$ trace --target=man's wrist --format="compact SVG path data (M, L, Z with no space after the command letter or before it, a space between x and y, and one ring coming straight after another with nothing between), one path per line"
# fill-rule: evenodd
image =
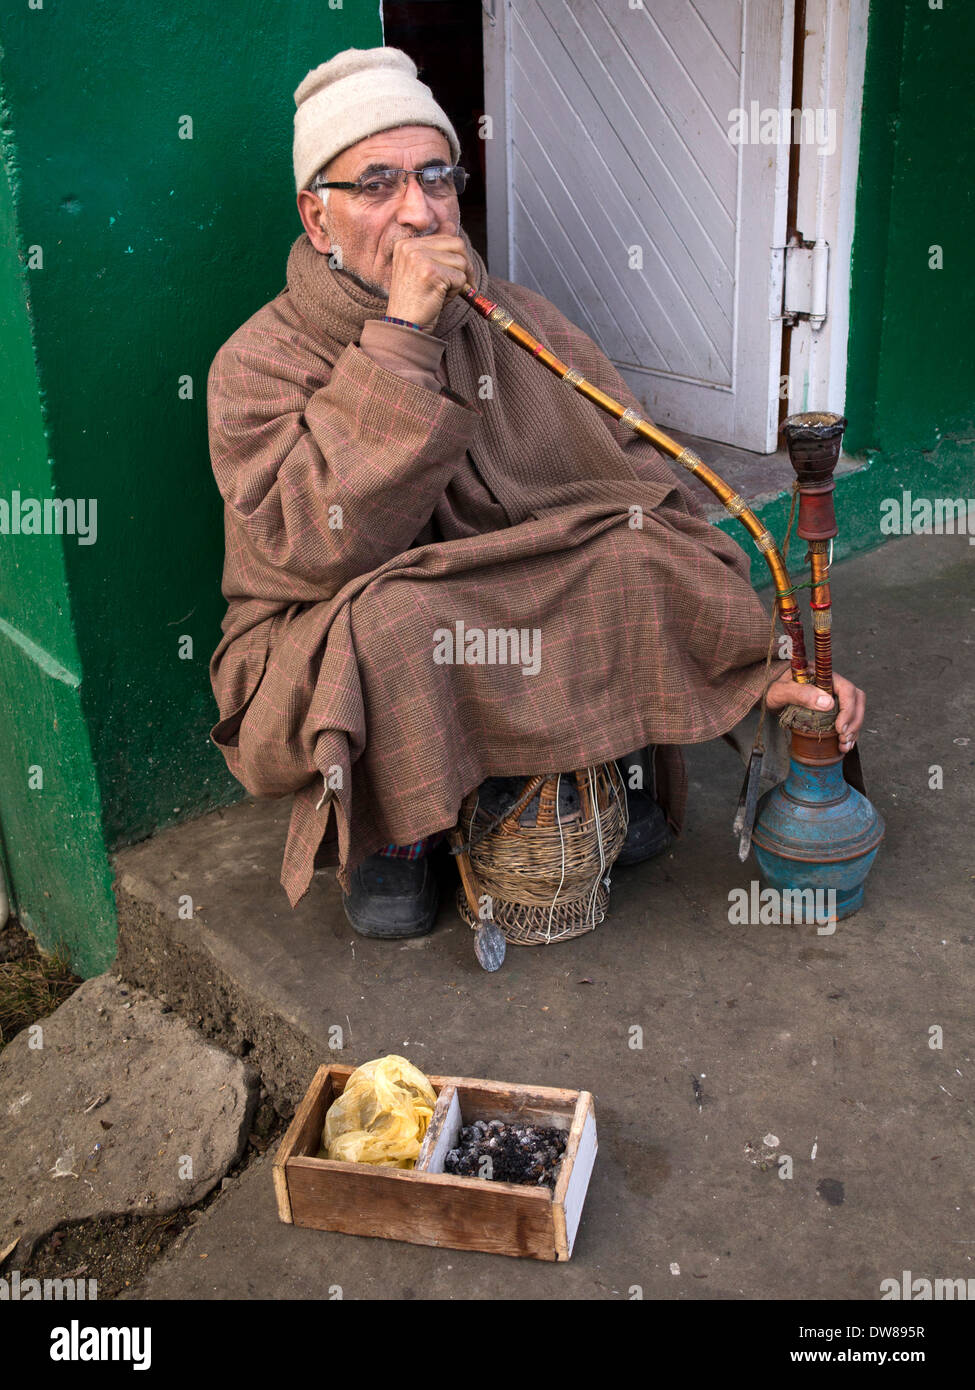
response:
M406 319L401 318L390 315L384 315L381 321L384 322L413 329L420 332L429 332L432 331L426 328L421 325Z
M389 316L416 327L419 331L434 332L443 308L442 302L431 305L429 301L418 300L414 297L400 295L392 293L387 298L386 311Z

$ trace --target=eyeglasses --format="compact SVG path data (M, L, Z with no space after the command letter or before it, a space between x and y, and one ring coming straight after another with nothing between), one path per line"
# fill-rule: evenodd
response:
M354 182L329 182L316 186L320 188L345 190L370 203L380 203L395 197L401 189L406 187L410 176L415 175L422 190L434 198L444 198L464 192L468 176L466 171L460 166L430 165L423 168L410 170L389 168L373 171Z

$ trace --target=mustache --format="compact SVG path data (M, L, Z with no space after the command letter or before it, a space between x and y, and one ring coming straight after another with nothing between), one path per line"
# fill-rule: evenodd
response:
M394 245L399 241L427 237L440 234L437 228L433 228L423 231L415 231L407 233L397 238L392 244Z
M431 227L422 231L415 230L405 231L402 236L395 238L397 240L415 239L443 234L443 225ZM461 228L461 220L459 215L456 219L452 218L448 220L447 225L453 222L456 227L452 235L460 236L464 235Z

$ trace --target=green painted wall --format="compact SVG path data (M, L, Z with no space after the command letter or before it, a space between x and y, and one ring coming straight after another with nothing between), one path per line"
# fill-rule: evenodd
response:
M44 948L66 945L79 972L90 974L105 968L114 952L115 921L108 862L103 841L100 800L81 703L79 658L72 625L62 543L57 535L0 533L0 820L2 851L13 906ZM13 195L5 161L0 177L0 356L4 386L0 425L0 499L9 509L16 493L38 501L53 496L53 479L30 331L30 318L24 275L18 258ZM5 122L0 137L7 155L9 132Z
M975 241L975 125L971 113L971 63L958 57L975 52L975 6L952 0L933 10L925 0L873 0L870 13L852 277L846 446L871 458L871 469L855 485L863 519L861 545L878 544L879 500L908 491L928 497L975 496L975 353L972 336L975 296L970 250ZM930 268L931 247L942 248L943 269Z
M80 546L75 537L0 537L0 735L12 751L0 770L0 817L19 914L75 940L79 969L104 968L114 931L105 896L109 850L241 793L206 734L216 715L206 672L225 607L220 591L223 543L221 507L208 460L205 389L208 367L222 341L283 286L288 248L299 231L291 163L293 91L308 69L346 47L382 42L378 0L128 6L110 2L0 0L0 86L4 155L0 346L16 358L14 409L5 399L0 453L0 498L19 486L24 496L96 499L97 540ZM21 787L27 756L64 774L58 808L40 813ZM72 818L85 826L70 851L85 861L62 866L76 899L50 888L56 851L54 826ZM193 659L179 659L180 641L192 638ZM29 248L40 248L44 264L29 268Z

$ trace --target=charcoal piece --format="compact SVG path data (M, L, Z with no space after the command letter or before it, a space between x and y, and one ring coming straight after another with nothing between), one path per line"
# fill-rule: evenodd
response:
M456 1145L448 1154L445 1161L445 1172L461 1176L471 1176L517 1183L554 1186L558 1165L565 1151L568 1134L558 1129L522 1124L507 1124L498 1120L487 1122L476 1120L461 1129ZM489 1165L482 1171L482 1161L487 1157Z

